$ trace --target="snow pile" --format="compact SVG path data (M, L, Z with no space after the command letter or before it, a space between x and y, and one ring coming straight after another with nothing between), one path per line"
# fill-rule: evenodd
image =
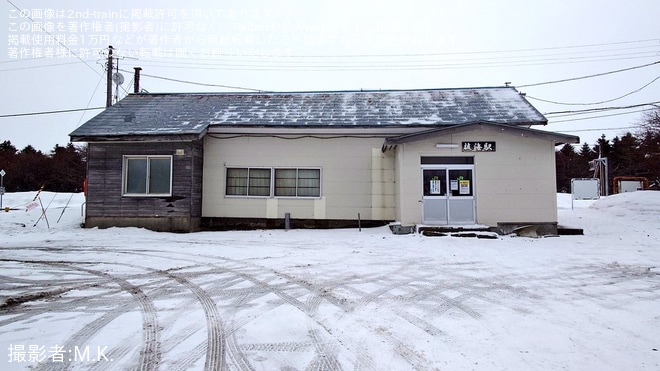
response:
M0 347L10 353L0 360L1 370L46 369L257 369L326 369L407 370L411 369L490 370L497 369L660 370L660 222L660 192L639 192L571 203L570 195L558 195L560 225L584 229L585 235L538 238L503 236L493 240L472 238L393 235L388 228L327 230L267 230L181 234L159 233L137 228L81 229L83 195L41 193L39 207L26 211L35 193L6 194L2 202L12 210L0 214ZM73 350L73 360L57 364L48 355L56 344ZM21 345L27 358L31 346L41 347L41 364L19 360ZM75 356L75 350L89 349L88 358L101 357L96 362ZM45 222L40 205L47 207Z
M657 205L660 205L660 192L654 191L639 191L613 195L602 199L592 205L591 208L602 212L610 216L618 218L624 218L632 220L637 220L643 222L650 220L660 220L660 210Z

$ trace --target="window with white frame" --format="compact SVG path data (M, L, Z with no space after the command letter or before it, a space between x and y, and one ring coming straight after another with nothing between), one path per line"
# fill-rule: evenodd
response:
M237 196L258 196L267 197L271 195L271 168L227 168L226 195Z
M226 195L231 196L291 197L320 197L321 193L321 170L316 168L227 168L226 187Z
M124 156L123 173L124 179L123 194L127 196L167 196L171 195L172 176L172 156Z
M275 180L274 195L277 197L320 197L320 169L275 169Z

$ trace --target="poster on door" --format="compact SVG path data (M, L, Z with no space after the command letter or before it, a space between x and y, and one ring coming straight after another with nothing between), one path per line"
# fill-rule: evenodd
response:
M441 194L441 185L442 181L437 179L433 179L431 180L430 181L430 194Z
M469 195L470 193L470 180L459 180L459 194L464 195Z

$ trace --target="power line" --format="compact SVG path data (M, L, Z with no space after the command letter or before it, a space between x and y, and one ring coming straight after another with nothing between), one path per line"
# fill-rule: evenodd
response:
M64 113L73 112L83 111L94 110L104 109L106 107L96 107L92 108L88 108L70 109L66 110L48 111L37 112L27 113L12 114L0 115L0 118L14 117L29 116L39 115L52 114Z
M78 64L80 62L77 61L73 62L67 62L50 64L35 66L20 67L8 69L4 69L0 70L0 74L2 72L6 72L22 70L34 69L50 67L68 65L74 64Z
M237 63L252 63L257 64L261 63L306 64L331 63L336 64L359 63L391 63L393 58L398 63L419 63L420 61L437 62L441 62L446 60L466 62L467 61L499 60L516 58L523 59L592 53L608 53L616 51L626 51L626 54L615 54L618 55L627 55L644 53L649 54L656 55L657 49L657 45L650 45L646 46L588 51L581 51L566 53L561 53L530 55L499 56L460 58L454 58L453 56L481 54L491 54L491 52L453 53L421 54L402 54L380 55L370 55L369 58L379 58L371 61L347 60L339 60L327 61L332 56L297 56L306 60L290 60L295 58L294 56L280 55L236 54L232 53L222 54L212 54L216 57L204 58L212 55L206 53L190 53L191 57L196 61L218 61L219 59L228 60ZM167 61L167 63L176 64L193 64L198 65L203 63L195 62L181 62ZM140 52L140 50L132 49L122 49L121 51L131 54ZM630 53L630 50L648 49L653 48L654 50L644 52ZM453 58L429 59L425 57L439 57L437 56L449 57ZM420 59L398 60L398 58L406 58L408 57L422 58ZM186 60L191 58L183 57L177 57L176 60ZM258 58L256 59L235 59L237 58ZM336 59L341 59L343 56L335 56ZM391 58L388 60L382 60L381 58ZM144 61L148 59L139 58ZM212 65L207 63L202 65Z
M263 90L257 89L225 85L204 83L176 79L159 76L147 74L142 73L141 76L145 76L164 80L176 82L196 85L214 87L220 87L224 88L244 90L258 92L266 92ZM119 70L125 72L131 72L126 70Z
M654 51L641 56L632 56L631 53L557 59L559 58L548 58L532 60L519 60L491 61L481 62L477 61L468 63L455 60L437 61L385 61L351 62L351 64L335 64L327 61L315 62L308 62L317 64L297 64L298 62L247 61L243 62L237 62L233 61L213 63L191 63L160 61L148 65L157 67L188 69L195 65L195 69L251 71L305 71L309 72L326 71L370 71L433 70L513 67L548 65L583 63L638 59L643 58L657 58L657 53ZM185 64L182 66L177 66L172 64ZM151 61L142 61L147 63Z
M584 106L589 105L597 105L601 104L608 103L618 100L636 93L642 90L650 85L659 79L660 79L660 75L650 82L639 88L635 90L621 96L607 100L597 102L583 103L574 103L560 102L549 100L533 97L526 94L525 93L525 97L531 99L548 103L556 104L561 105L580 105Z
M583 132L597 131L614 130L622 130L638 128L637 126L629 126L625 127L607 128L594 128L590 129L570 130L564 130L560 132L564 133Z
M591 48L603 46L622 45L627 44L656 42L660 41L660 39L657 38L653 39L649 39L591 44L575 45L552 47L515 49L503 50L460 52L424 53L411 53L389 54L355 54L333 55L329 54L321 55L278 55L278 58L285 58L290 59L299 58L304 59L325 58L323 59L331 58L335 59L350 58L384 58L419 57L450 56L459 55L501 54L508 53L514 53L555 50L586 48ZM263 57L263 55L255 54L241 54L240 57ZM649 47L657 47L657 45L650 45Z
M194 66L198 69L239 70L254 70L265 71L269 70L310 71L391 70L418 70L472 68L482 67L531 66L545 64L588 62L597 62L611 60L623 60L643 58L657 58L658 45L637 46L596 50L581 50L564 53L546 53L534 55L486 55L494 53L510 53L524 51L569 49L608 45L616 45L655 41L660 39L645 40L563 47L524 49L505 51L462 52L410 54L330 55L321 56L303 55L268 55L191 53L182 58L172 58L168 60L156 60L149 58L140 58L142 63L157 63L150 66L173 68L190 68L184 66ZM356 57L365 58L379 58L374 60L345 60ZM130 54L141 52L134 49L118 50ZM651 49L649 50L632 53L631 50ZM438 57L442 59L428 59L425 57ZM399 59L406 57L416 58L403 60ZM245 59L253 56L257 59ZM579 56L587 53L592 55ZM216 58L203 58L213 56Z
M468 58L456 58L437 60L396 60L344 61L336 59L357 58L389 58L418 57L443 57L484 55L497 53L505 54L534 51L541 51L584 48L639 43L646 43L660 39L642 40L595 44L540 48L486 51L434 53L386 54L340 55L286 55L270 56L241 54L243 55L218 55L224 59L224 63L212 63L169 61L158 61L170 68L184 68L170 65L180 65L209 66L210 69L223 69L262 70L278 69L301 70L317 70L408 69L423 69L470 68L476 66L482 66L489 67L511 65L518 66L523 65L548 64L543 62L581 60L590 59L589 62L600 61L604 58L623 57L618 59L632 59L634 54L654 57L658 55L655 50L646 52L589 56L561 58L541 58L565 55L592 53L605 53L653 48L657 45L638 46L600 50L573 51L566 53L559 53L532 55L497 56ZM21 67L13 69L0 70L0 72L54 66L62 64L52 64L43 66ZM268 60L248 60L234 59L234 57L260 57ZM118 49L133 54L141 51L133 49ZM217 60L217 58L195 58L196 61ZM307 59L303 61L290 60L297 58ZM143 62L150 63L149 59L142 59ZM190 53L202 56L207 55L200 53ZM19 61L4 61L1 64ZM316 62L309 59L323 59ZM531 86L536 84L518 86L521 87ZM334 61L327 60L334 57ZM289 61L280 61L287 58ZM468 65L464 62L473 62ZM187 58L175 58L186 60Z
M544 113L544 115L570 114L575 114L592 113L605 111L618 110L626 109L635 108L646 106L653 106L660 103L660 101L656 101L654 102L643 103L632 105L624 106L606 107L586 109L582 110L564 111L558 111L554 112Z
M103 80L103 76L101 76L101 77L97 83L97 84L87 104L88 109L91 103L95 95L98 88ZM85 114L83 113L82 113L76 127L80 126L81 123Z
M602 118L609 117L625 115L630 114L650 111L650 109L644 109L642 110L633 111L629 112L617 113L612 114L595 116L580 118L569 119L563 120L556 120L550 119L550 124L565 122L581 121L586 120Z
M510 53L512 53L535 51L543 51L552 50L569 49L593 47L611 45L617 45L634 43L653 42L659 41L660 39L643 39L645 40L628 41L594 44L576 45L560 47L531 48L527 49L498 50L488 51L460 52L436 53L404 54L367 54L345 55L319 55L315 56L295 55L289 57L304 58L344 58L367 57L375 57L422 56L458 55L465 54L465 55L478 54Z
M655 61L655 62L623 69L617 70L596 74L577 77L560 80L551 81L531 84L522 85L518 85L517 88L530 87L558 83L573 81L590 78L603 76L611 74L618 73L651 66L658 64L660 64L660 61Z

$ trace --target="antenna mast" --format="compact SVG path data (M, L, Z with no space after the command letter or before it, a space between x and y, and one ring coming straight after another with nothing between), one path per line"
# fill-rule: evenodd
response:
M117 61L116 68L116 72L113 76L113 80L115 83L115 89L114 102L118 102L119 85L123 83L123 77L120 77L119 70L119 58Z

